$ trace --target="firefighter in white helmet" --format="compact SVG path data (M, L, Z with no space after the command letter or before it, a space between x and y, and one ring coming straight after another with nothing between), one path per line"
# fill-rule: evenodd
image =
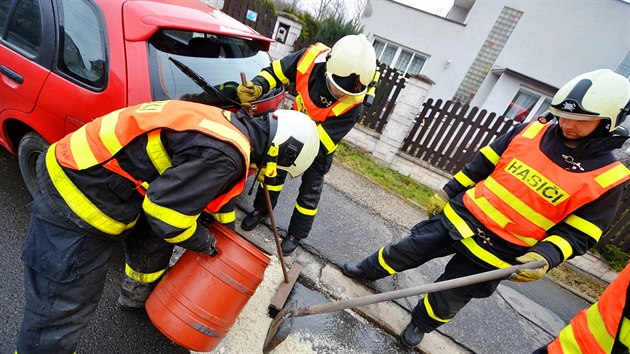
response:
M548 270L571 258L581 255L596 244L615 216L630 176L629 170L614 157L612 150L621 147L628 137L626 129L620 126L628 114L630 99L630 81L606 68L579 75L560 88L551 101L550 113L533 122L519 125L479 150L468 164L432 198L427 207L430 217L412 228L409 236L383 247L363 260L344 264L341 269L349 277L375 280L421 265L434 258L452 255L443 273L436 281L442 281L526 262L544 260L545 266L534 269L518 271L509 278L514 281L529 282L542 278ZM491 296L500 281L489 282L428 294L412 309L411 320L400 336L403 346L414 347L419 344L425 334L450 321L471 299Z
M23 256L25 267L25 310L17 345L17 353L75 353L82 332L96 309L104 286L108 262L119 241L123 243L126 265L117 306L124 310L144 309L144 303L167 269L174 245L208 256L220 255L221 248L202 220L205 214L216 212L243 190L250 167L284 170L296 177L306 170L318 153L319 141L316 125L303 113L284 110L251 119L207 105L181 101L159 101L124 108L97 119L58 141L42 154L37 163L38 190L31 208L32 214Z
M305 113L318 124L321 145L319 153L311 167L304 174L287 233L282 243L283 254L288 255L296 249L300 241L307 237L314 221L324 182L324 176L330 168L335 150L340 141L351 129L361 116L366 98L374 95L374 86L377 79L376 62L374 49L363 34L346 36L340 39L330 48L320 42L275 61L249 82L237 88L237 94L241 102L247 105L254 101L263 94L280 85L295 84L297 93L292 109ZM254 203L254 209L244 219L241 224L242 230L253 230L268 214L263 190L259 187ZM279 194L282 189L286 174L280 173L273 185L269 185L272 207L275 207Z

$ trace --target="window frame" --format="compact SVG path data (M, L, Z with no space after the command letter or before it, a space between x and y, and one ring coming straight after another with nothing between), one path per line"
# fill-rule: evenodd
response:
M546 94L539 91L535 90L522 86L521 85L512 96L502 114L506 119L510 119L522 123L530 122L538 115L540 110L547 101L551 104L552 97ZM510 118L506 116L511 104L515 103L515 99L521 92L530 95L539 97L536 100L536 101L525 118L519 121L514 119L516 116L514 118Z
M60 62L63 49L62 46L61 36L63 36L63 18L61 1L55 1L55 7L56 21L57 25L55 29L55 35L57 39L55 49L53 72L77 85L93 92L103 92L108 86L110 74L110 50L107 23L100 7L93 0L81 0L92 9L97 21L99 32L103 46L104 54L104 68L103 79L98 81L98 85L93 85L75 77L62 69Z
M53 12L53 7L50 0L34 0L39 4L40 18L41 42L38 52L35 54L30 53L20 46L12 42L6 40L9 27L8 25L14 15L14 10L19 1L13 2L8 9L6 18L7 24L0 34L0 43L8 48L24 57L37 63L46 68L50 68L52 65L55 49L53 45L46 45L46 43L55 43L54 19L50 16L44 16L43 14Z
M412 54L409 60L405 66L404 70L396 69L404 75L408 74L411 65L416 57L420 57L424 59L424 60L420 68L419 72L415 73L409 73L412 75L416 75L421 74L430 56L426 54L384 39L375 35L372 41L372 45L376 52L376 42L379 42L383 44L382 48L376 53L376 57L379 62L383 62L381 61L382 56L388 48L388 46L392 46L396 47L392 61L390 64L385 63L390 67L394 69L404 50L405 51Z

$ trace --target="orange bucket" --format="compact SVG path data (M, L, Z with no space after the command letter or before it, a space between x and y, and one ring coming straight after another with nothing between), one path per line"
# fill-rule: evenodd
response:
M215 221L208 229L216 236L219 255L213 258L190 251L186 251L155 288L146 303L145 307L149 317L155 326L166 336L177 344L187 349L204 352L214 350L225 336L246 304L262 281L266 269L270 262L268 257L233 231Z

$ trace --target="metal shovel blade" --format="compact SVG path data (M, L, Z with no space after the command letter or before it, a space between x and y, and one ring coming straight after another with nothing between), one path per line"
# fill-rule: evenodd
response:
M297 301L293 301L280 311L272 321L268 330L263 347L263 353L267 354L275 348L287 338L291 331L294 318L294 314L298 308Z

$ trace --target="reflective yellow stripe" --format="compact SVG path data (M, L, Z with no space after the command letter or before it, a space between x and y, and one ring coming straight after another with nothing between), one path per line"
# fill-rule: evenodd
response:
M563 238L559 236L555 235L551 235L551 236L546 237L543 241L549 242L553 244L557 247L559 248L563 255L564 260L566 260L572 255L573 251L573 250L570 244Z
M440 322L445 323L451 320L449 319L443 319L439 317L436 315L435 314L428 300L428 295L429 294L425 295L424 300L423 302L428 315L433 319Z
M194 223L194 224L183 232L176 236L171 238L167 238L164 240L170 243L179 243L187 240L195 233L197 226L197 222Z
M530 246L532 246L538 243L538 240L535 239L530 237L526 237L521 235L516 235L518 234L511 233L513 236L519 239L523 242Z
M280 192L283 188L283 184L279 184L281 185L267 185L268 190L271 191ZM264 188L263 184L261 183L259 183L261 188Z
M148 196L145 196L143 203L143 210L149 215L167 224L180 229L186 229L196 224L196 221L199 215L187 215L166 207L161 206L151 201Z
M347 96L343 97L341 101L337 102L332 108L333 113L337 116L338 116L344 112L349 107L355 105L360 102L364 100L365 95L361 95L359 96Z
M315 209L309 209L302 207L296 202L295 205L295 207L301 214L309 216L315 216L317 213L317 208Z
M500 156L488 145L480 149L479 152L489 160L495 167L500 159Z
M116 111L102 117L99 135L103 143L110 153L111 155L115 155L118 151L122 149L122 145L116 135L115 129L118 122L119 115L120 111Z
M512 265L500 259L496 256L478 245L473 238L466 238L461 240L462 244L472 252L476 257L497 268L506 268Z
M380 266L384 269L391 275L398 273L384 261L383 254L384 249L383 247L379 249L378 255L378 259Z
M141 184L142 186L145 190L149 188L149 183L145 181L146 182L142 182Z
M473 236L474 234L473 230L469 227L466 223L452 208L448 202L444 209L444 213L447 218L455 227L459 233L463 238L467 238Z
M222 114L226 120L231 122L232 116L230 111L224 110L223 109Z
M620 328L618 338L620 342L628 348L630 348L630 321L629 319L624 317L620 326Z
M297 71L303 74L307 71L310 65L316 58L319 55L322 48L318 43L316 46L310 47L309 48L303 55L297 68Z
M485 214L497 224L503 228L505 228L508 223L513 222L497 209L484 197L475 198L474 195L475 194L473 189L469 189L466 193L471 199L481 210Z
M213 217L219 222L223 224L234 222L236 218L236 214L234 210L229 212L212 213Z
M333 153L336 149L337 145L334 144L334 143L328 134L322 126L323 125L319 124L317 126L320 140L328 152L328 154Z
M128 224L117 221L109 217L95 206L72 182L67 176L57 161L55 156L56 142L49 149L46 155L46 166L52 182L55 187L66 203L73 212L83 220L93 227L101 231L110 235L118 235L124 231L132 228L135 224L137 219Z
M83 126L73 133L70 138L71 151L77 167L80 171L81 170L94 166L98 163L88 143L87 133L85 126Z
M588 235L594 239L597 243L601 237L603 233L602 229L601 229L596 225L587 220L584 219L574 214L570 214L564 221L566 223L576 229Z
M263 70L258 75L262 77L268 82L270 90L275 88L277 86L277 82L273 76L269 73L267 71Z
M606 188L615 183L623 179L629 175L630 171L622 163L616 166L596 177L595 180L602 188Z
M475 185L476 183L467 176L461 171L459 171L454 175L454 179L464 186L465 187L471 187Z
M221 136L234 142L239 145L240 149L246 153L250 151L250 147L249 143L244 136L237 131L230 128L219 123L205 119L199 123L200 128L201 127L217 133L212 136Z
M156 281L165 273L166 269L163 269L159 271L151 273L144 273L133 270L127 263L125 266L125 274L130 278L139 282L147 284L152 283Z
M491 177L488 177L484 183L489 190L500 198L504 202L508 204L522 216L537 226L545 230L549 229L555 225L552 221L547 218L530 207Z
M605 353L610 353L614 344L615 337L611 336L607 329L606 325L599 310L598 303L596 303L586 310L586 314L587 322L589 330L598 343Z
M533 122L531 125L526 128L522 135L524 137L530 139L532 139L537 136L538 133L543 129L545 125L541 123L537 122Z
M274 60L272 63L272 68L274 73L280 80L280 81L283 85L287 85L289 82L288 78L283 73L280 60Z
M558 337L561 346L564 353L581 354L582 352L580 347L576 340L571 323L563 329L562 329Z
M149 133L147 142L146 151L150 159L157 171L161 174L167 169L171 167L172 165L171 159L163 145L161 139L161 134L160 130L156 130Z

